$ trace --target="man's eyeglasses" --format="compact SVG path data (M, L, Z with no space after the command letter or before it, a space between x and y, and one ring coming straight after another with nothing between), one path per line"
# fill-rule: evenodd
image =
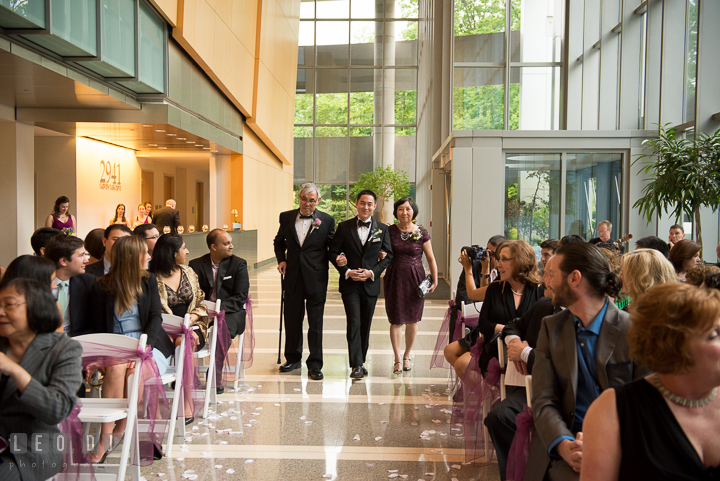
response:
M318 203L318 200L316 199L308 199L304 197L300 197L299 200L304 203L314 205Z
M146 237L146 240L155 240L159 239L159 235L153 235L155 236L150 236Z

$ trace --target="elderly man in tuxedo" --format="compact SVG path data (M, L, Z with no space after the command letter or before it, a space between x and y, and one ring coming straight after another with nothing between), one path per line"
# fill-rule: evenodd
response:
M284 314L286 335L284 351L286 362L278 369L282 372L288 372L301 368L303 337L302 329L306 307L308 318L308 337L309 355L306 362L309 377L314 380L320 380L324 377L321 370L323 366L322 339L323 315L327 292L329 263L328 250L335 233L335 222L333 216L315 209L321 198L319 190L314 183L303 184L298 193L299 208L281 213L279 217L280 226L274 241L274 249L278 264L278 271L284 276Z
M221 309L225 311L225 318L230 335L233 338L245 331L246 304L250 285L246 260L233 255L232 237L223 229L214 229L207 234L206 241L210 252L201 257L191 260L189 265L197 274L200 287L204 292L205 298L212 301L221 300Z
M172 199L168 199L166 202L164 207L157 210L152 216L153 222L161 236L164 232L164 227L170 227L170 233L177 234L177 228L181 225L180 218L180 214L178 210L176 210L176 201Z
M347 318L347 335L350 365L352 369L350 378L359 379L368 374L364 364L366 360L372 319L380 289L380 276L389 265L392 258L392 250L388 226L375 220L372 215L376 207L376 193L365 189L358 194L356 202L357 216L340 223L330 247L330 259L340 273L339 287ZM383 259L379 259L381 249L387 254Z
M567 309L543 320L538 338L533 371L533 391L532 404L535 426L525 476L525 481L560 480L577 480L582 466L582 423L588 408L603 390L616 387L649 374L644 366L633 363L629 356L627 335L630 325L629 314L618 309L608 298L617 296L621 283L599 248L588 243L572 243L561 246L545 268L544 283L555 306L566 306Z

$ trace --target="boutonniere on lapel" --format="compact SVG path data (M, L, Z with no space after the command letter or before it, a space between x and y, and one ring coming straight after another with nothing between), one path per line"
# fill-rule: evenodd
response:
M371 231L371 241L374 242L379 241L381 236L383 232L381 229L373 228Z
M312 222L310 233L317 229L321 226L322 222L319 218L314 218Z

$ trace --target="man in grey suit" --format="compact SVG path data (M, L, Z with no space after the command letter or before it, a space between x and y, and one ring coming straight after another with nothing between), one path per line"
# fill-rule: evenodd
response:
M545 270L544 283L556 306L567 306L566 310L543 320L535 353L532 405L535 425L525 476L525 481L560 480L577 480L581 469L582 455L582 424L587 409L603 390L616 387L649 374L647 369L631 361L628 352L627 333L630 327L629 314L618 309L608 297L615 297L621 285L618 276L613 273L607 260L598 248L588 243L572 243L559 248L555 256L549 260Z

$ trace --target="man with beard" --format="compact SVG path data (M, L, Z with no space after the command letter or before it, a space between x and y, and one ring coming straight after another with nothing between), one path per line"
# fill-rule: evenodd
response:
M582 457L582 423L587 409L603 390L620 386L649 373L647 369L632 362L629 357L627 335L630 326L629 315L615 307L608 297L616 297L621 285L620 280L612 271L607 259L598 248L588 243L573 243L561 247L546 268L544 282L554 305L568 307L563 312L544 319L539 333L533 372L533 393L532 404L535 426L525 476L525 481L560 480L577 480L581 469Z

